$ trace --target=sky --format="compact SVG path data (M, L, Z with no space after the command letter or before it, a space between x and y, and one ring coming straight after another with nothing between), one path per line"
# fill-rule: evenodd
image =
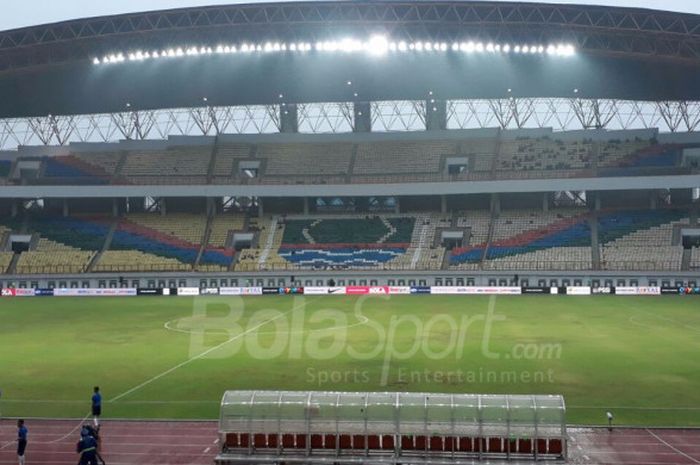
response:
M263 3L263 0L248 0L244 1L228 0L0 0L2 4L2 14L0 14L0 30L4 30L80 18L175 8L238 3ZM548 3L595 4L599 5L650 8L700 14L700 0L556 0Z

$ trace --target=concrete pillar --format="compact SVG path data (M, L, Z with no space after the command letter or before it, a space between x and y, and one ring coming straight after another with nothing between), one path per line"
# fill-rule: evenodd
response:
M258 217L263 217L264 215L263 203L263 199L262 198L258 198Z
M493 193L491 196L491 200L490 204L492 213L500 214L501 209L500 208L500 197L498 193Z
M167 213L166 199L164 198L160 198L159 200L160 212L162 216L165 216Z
M308 197L304 197L303 200L303 211L304 215L308 215L309 213L309 199Z
M13 199L11 203L11 217L15 218L18 214L18 206L19 200L15 199Z
M113 198L112 201L112 215L113 217L117 217L119 214L118 204L118 200L115 198Z
M371 107L369 102L355 102L354 105L354 132L371 132Z
M656 191L651 191L650 194L650 209L654 210L657 209L657 202L658 198L657 193Z
M426 116L426 130L445 130L447 125L447 121L446 100L437 100L431 97L425 100Z
M442 214L446 214L447 212L447 199L446 195L441 195L441 212Z
M296 104L281 104L279 108L280 113L280 133L298 133L298 117L297 108Z
M543 212L548 212L549 210L550 205L549 204L550 197L549 193L544 193L543 196L543 205L542 203Z
M395 203L394 212L395 214L399 214L400 212L400 200L398 197L395 199Z
M211 214L215 213L215 207L214 198L207 197L206 200L206 209L207 215L211 215Z
M594 194L595 198L594 203L594 207L595 211L600 211L601 209L601 198L598 192L595 192Z
M63 198L65 199L62 199L62 211L63 217L68 217L69 215L69 208L67 199Z

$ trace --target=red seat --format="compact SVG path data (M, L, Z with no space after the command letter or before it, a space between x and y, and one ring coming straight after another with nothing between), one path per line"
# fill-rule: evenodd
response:
M425 436L420 435L415 437L415 449L418 450L425 450L427 447L427 441Z
M414 437L409 435L402 435L401 438L401 446L402 450L414 450Z
M276 434L268 434L267 440L267 444L268 448L277 448L278 444L278 435Z
M339 439L340 445L340 449L352 449L352 437L349 435L341 435Z
M430 439L429 447L431 451L442 451L443 449L443 442L441 437L436 436L432 436Z
M225 446L229 448L235 448L239 447L238 434L236 433L227 433L225 439Z
M248 448L250 444L250 438L248 433L241 433L239 436L239 447L246 448Z
M324 448L327 449L335 449L336 447L336 436L333 434L327 434L325 435Z
M460 437L459 439L458 450L462 452L470 452L474 451L473 443L472 438L468 437Z
M380 443L380 439L378 435L368 435L367 438L368 449L379 449L381 448Z
M295 438L293 434L283 434L282 439L282 447L286 449L290 449L295 447Z
M383 435L382 438L382 449L387 450L392 450L395 448L395 444L394 437L393 435Z
M303 449L307 448L306 447L306 435L304 434L297 434L296 437L296 448Z
M267 439L265 434L259 434L259 433L254 435L254 447L257 448L266 448L267 446Z
M526 454L532 453L532 441L529 439L519 439L518 442L518 452L521 453L528 453Z
M549 439L548 443L548 453L550 454L561 455L563 451L563 448L561 439Z
M537 443L536 444L537 448L536 450L538 454L546 454L547 452L547 448L546 439L537 439Z
M323 448L323 436L319 434L312 434L311 437L311 448L314 449L319 449Z
M365 449L365 437L362 435L353 435L353 449Z
M501 438L489 438L488 445L488 452L496 453L500 453L504 452L504 451Z
M444 450L448 452L451 452L456 450L455 443L456 445L456 438L452 437L445 437L444 440Z

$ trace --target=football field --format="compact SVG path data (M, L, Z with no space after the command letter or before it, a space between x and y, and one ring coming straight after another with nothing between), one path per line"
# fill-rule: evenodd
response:
M603 424L606 410L613 411L617 424L656 426L700 426L700 302L693 297L550 296L267 296L261 297L3 298L0 303L0 416L47 417L85 417L94 385L100 385L105 401L103 409L105 418L216 418L222 392L231 389L337 390L348 391L418 391L460 393L564 394L568 408L568 423Z

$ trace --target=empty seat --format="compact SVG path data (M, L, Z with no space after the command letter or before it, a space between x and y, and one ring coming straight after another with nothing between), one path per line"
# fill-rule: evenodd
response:
M383 435L382 438L382 449L387 450L392 450L395 448L395 444L394 437L393 435Z
M325 437L324 444L324 448L327 449L335 449L336 447L336 435L332 434L326 434Z
M443 449L443 437L433 436L430 439L430 445L429 449L432 451L442 451Z

